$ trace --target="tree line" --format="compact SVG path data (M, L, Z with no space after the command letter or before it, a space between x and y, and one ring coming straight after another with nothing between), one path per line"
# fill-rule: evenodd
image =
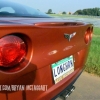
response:
M89 9L78 10L73 14L77 15L87 15L96 16L100 16L100 8L87 8Z
M45 13L50 14L57 14L53 12L52 9L47 9L49 10ZM66 12L64 11L62 12L60 13L62 14L66 14ZM70 12L69 13L70 15Z
M94 8L90 8L81 10L78 10L72 14L76 15L85 15L96 16L100 16L100 8L96 8L98 7ZM47 9L49 10L45 13L50 14L56 14L54 13L53 13L52 9ZM67 13L64 11L60 13L65 14ZM70 14L71 14L71 13L70 12Z

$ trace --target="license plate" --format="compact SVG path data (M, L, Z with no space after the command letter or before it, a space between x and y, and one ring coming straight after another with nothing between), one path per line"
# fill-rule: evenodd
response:
M74 72L74 67L73 56L69 56L71 57L68 57L57 62L52 64L51 67L52 67L53 77L55 84L57 83L66 77L73 72Z

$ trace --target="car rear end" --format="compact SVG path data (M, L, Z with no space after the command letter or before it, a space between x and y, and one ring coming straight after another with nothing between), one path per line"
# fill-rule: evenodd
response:
M84 69L84 65L86 61L90 46L92 38L93 27L92 24L89 24L77 22L40 22L42 23L37 22L33 25L26 25L28 24L22 25L15 24L5 25L1 25L0 28L1 33L0 36L0 44L1 42L0 49L1 47L0 54L0 84L1 90L0 97L3 100L49 100L54 99L65 91L71 88L76 80L83 70ZM17 89L13 89L14 86Z

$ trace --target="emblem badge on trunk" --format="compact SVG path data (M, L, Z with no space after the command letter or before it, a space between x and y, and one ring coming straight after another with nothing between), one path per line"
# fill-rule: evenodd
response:
M73 38L76 34L76 32L75 32L71 34L64 33L64 37L69 40L67 41L70 41L72 37Z

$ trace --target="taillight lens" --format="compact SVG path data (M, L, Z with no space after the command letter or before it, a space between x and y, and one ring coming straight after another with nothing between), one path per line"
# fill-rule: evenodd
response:
M25 43L22 39L17 36L11 35L7 35L9 36L6 36L0 39L0 66L3 67L11 67L21 62L25 56L26 54L26 47Z
M88 28L85 33L84 40L87 45L91 40L92 38L93 28Z

